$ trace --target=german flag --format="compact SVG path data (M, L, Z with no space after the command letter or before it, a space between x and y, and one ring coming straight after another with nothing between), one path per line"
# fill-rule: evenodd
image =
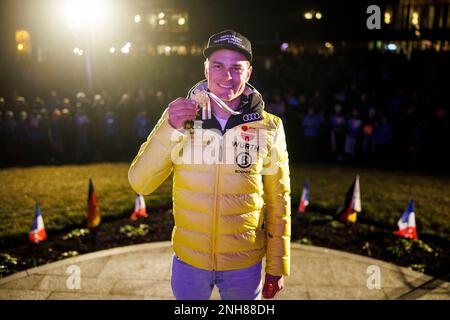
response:
M94 188L92 180L92 178L89 178L88 204L87 205L87 224L88 228L97 228L101 221L99 206L98 208L96 194Z
M344 209L340 213L340 220L344 222L350 222L355 223L357 219L357 213L362 211L361 210L360 185L359 182L359 175L357 175L354 181L348 191L345 198Z

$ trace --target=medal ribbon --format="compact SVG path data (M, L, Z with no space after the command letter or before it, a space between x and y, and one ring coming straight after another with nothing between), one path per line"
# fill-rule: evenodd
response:
M214 100L219 107L224 111L229 113L233 115L239 115L243 113L241 112L239 112L232 109L221 100L218 96L213 93L209 91L207 91L208 96L213 100Z

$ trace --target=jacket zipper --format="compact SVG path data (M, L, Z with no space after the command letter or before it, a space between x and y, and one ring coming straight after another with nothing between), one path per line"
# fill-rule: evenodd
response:
M219 206L218 195L220 171L221 162L223 157L222 155L223 149L223 138L222 135L219 139L219 163L216 164L216 168L215 189L214 188L215 196L215 200L213 216L213 229L212 236L213 234L212 243L212 248L213 266L213 270L217 270L216 251L216 244L217 232L216 234L217 226L217 220L218 220L217 216L219 213Z
M219 162L222 162L223 154L223 137L220 137L219 140Z

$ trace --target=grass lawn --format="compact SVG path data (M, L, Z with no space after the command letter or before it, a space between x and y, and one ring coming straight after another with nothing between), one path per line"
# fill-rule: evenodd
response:
M298 203L306 176L310 178L311 210L319 212L327 212L336 213L337 208L343 205L346 192L352 183L357 173L360 177L362 213L358 215L358 219L369 224L376 224L388 229L396 229L398 220L408 204L409 200L413 197L415 204L415 210L416 222L420 238L421 233L439 237L450 241L450 177L434 175L349 166L327 165L295 164L291 171L292 203Z
M45 225L47 231L55 230L61 230L85 224L89 177L92 177L102 218L109 219L131 213L134 208L135 195L128 183L127 174L129 163L105 163L103 164L81 165L21 168L7 169L0 170L0 180L2 184L0 188L0 238L6 238L15 237L28 233L34 216L35 204L39 200ZM147 207L169 205L171 200L171 183L167 181L153 194L146 197Z
M20 237L28 233L33 219L35 202L39 200L47 232L71 228L78 225L83 225L85 220L89 177L92 177L103 219L114 219L131 213L134 207L135 195L128 183L127 177L128 163L105 163L88 165L17 168L0 170L0 180L2 184L0 188L0 239ZM311 205L312 210L329 214L335 213L337 208L343 204L345 195L356 174L360 175L361 196L363 212L357 218L367 223L371 223L395 230L397 221L411 198L415 200L415 211L419 235L426 234L450 240L450 178L448 177L345 166L329 165L291 164L292 203L294 208L298 203L304 181L307 175L310 179ZM170 178L153 194L145 197L149 214L152 207L171 207L171 180Z

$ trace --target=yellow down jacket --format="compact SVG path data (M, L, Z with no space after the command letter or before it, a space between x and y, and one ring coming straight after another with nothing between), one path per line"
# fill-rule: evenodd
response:
M280 118L265 111L261 95L249 84L241 97L240 110L243 114L230 116L223 131L216 118L202 121L198 116L192 129L175 130L168 122L167 108L155 127L141 147L129 169L128 177L131 186L136 193L146 195L156 190L173 171L173 206L174 226L172 234L172 245L175 253L182 261L201 269L222 271L250 267L266 257L266 272L273 275L289 275L290 257L290 185L288 156L283 126ZM193 89L207 89L206 82L202 80L188 93L191 98Z

